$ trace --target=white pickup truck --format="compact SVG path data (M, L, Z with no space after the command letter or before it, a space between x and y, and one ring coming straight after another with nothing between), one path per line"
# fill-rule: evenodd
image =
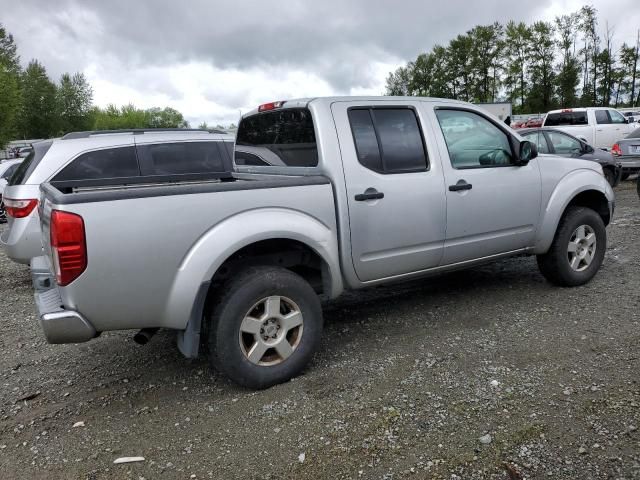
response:
M552 127L566 132L584 141L594 147L606 150L610 150L617 141L624 138L638 126L630 124L627 118L615 109L606 107L593 107L591 108L575 108L549 111L543 120L543 127Z
M153 178L117 178L102 182L65 181L44 183L39 206L45 257L36 257L31 263L40 323L50 343L85 342L108 330L141 329L136 338L144 343L159 327L176 330L180 352L189 357L197 356L203 343L214 366L242 385L260 389L288 379L301 372L318 346L323 324L320 297L335 298L344 291L436 274L516 255L536 255L541 273L552 283L570 287L586 283L597 273L606 252L606 227L613 215L614 195L598 163L579 159L537 155L534 145L478 107L458 101L408 97L338 97L291 100L266 104L244 116L238 126L234 173L202 182L177 177L162 182Z

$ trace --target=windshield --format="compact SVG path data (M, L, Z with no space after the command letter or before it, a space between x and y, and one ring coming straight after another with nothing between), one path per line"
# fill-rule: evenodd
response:
M53 142L51 141L45 141L33 145L33 149L29 155L24 160L15 171L8 183L9 186L25 184L37 166L50 148Z

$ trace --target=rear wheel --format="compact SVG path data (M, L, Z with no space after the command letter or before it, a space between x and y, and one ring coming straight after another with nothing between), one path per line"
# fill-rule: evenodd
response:
M299 374L310 360L319 345L323 322L319 298L309 284L300 276L284 268L264 266L248 268L240 272L222 288L224 293L213 309L209 334L209 345L210 357L214 367L242 386L253 388L265 388L288 380Z
M629 172L623 172L621 176L621 181L625 181L626 180L629 178L630 174Z
M569 207L560 222L552 244L548 252L537 257L539 269L546 279L552 283L562 286L577 286L589 282L596 274L602 263L606 248L606 229L602 218L594 211L588 208L580 207Z

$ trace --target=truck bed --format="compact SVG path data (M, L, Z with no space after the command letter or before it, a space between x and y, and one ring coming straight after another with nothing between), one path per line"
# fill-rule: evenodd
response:
M327 231L336 232L333 190L329 180L322 176L300 176L236 174L224 179L190 180L139 183L115 182L111 185L92 186L86 182L42 185L41 214L45 255L51 255L49 224L52 209L71 212L81 216L84 221L88 262L86 270L68 286L57 288L66 309L80 311L97 332L109 330L152 327L184 329L196 295L210 271L215 272L216 262L224 260L226 251L233 252L252 241L251 227L268 224L275 238L293 234L300 225L312 223ZM327 242L337 251L337 238Z

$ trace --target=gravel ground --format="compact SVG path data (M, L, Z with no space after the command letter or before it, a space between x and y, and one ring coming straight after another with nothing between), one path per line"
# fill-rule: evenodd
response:
M411 479L640 478L640 312L640 205L633 182L625 182L617 188L618 204L603 269L589 285L572 289L553 288L538 274L534 258L516 258L461 273L349 295L325 307L326 327L322 349L304 375L290 382L261 392L243 390L213 372L204 360L190 361L179 356L170 332L160 333L144 348L133 343L131 333L110 333L83 345L46 345L35 318L28 270L0 256L0 383L0 478L94 479L217 478ZM125 456L144 456L144 463L114 464L114 459Z

